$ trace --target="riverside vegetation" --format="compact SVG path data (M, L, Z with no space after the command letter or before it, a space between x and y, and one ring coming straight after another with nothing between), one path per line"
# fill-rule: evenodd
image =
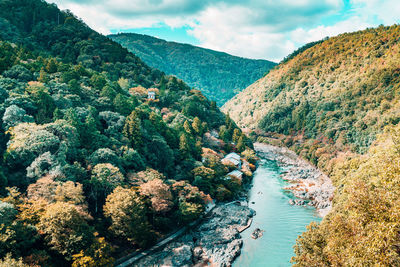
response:
M0 0L0 127L0 252L0 266L66 266L111 266L117 256L133 247L143 248L181 226L198 218L211 198L222 201L231 199L241 191L241 180L223 179L230 168L221 164L219 156L232 151L240 152L249 162L255 159L251 142L229 117L220 112L215 103L208 100L200 91L192 89L182 81L150 67L118 44L94 31L68 11L61 12L55 5L39 0L26 0L16 1ZM210 130L220 136L216 146L209 143Z
M146 63L151 66L161 70L168 74L175 75L186 82L191 86L198 88L210 99L216 101L217 105L221 106L239 92L261 77L273 67L277 64L267 60L257 60L238 57L230 55L225 53L181 43L170 42L150 36L131 33L119 33L121 34L110 35L109 37L140 57Z
M223 108L239 125L253 130L253 137L261 141L289 147L330 175L336 190L333 202L333 209L320 224L311 224L306 232L299 237L295 249L296 255L292 260L295 266L400 266L400 208L398 196L400 192L399 148L400 66L400 25L394 25L389 27L382 26L352 33L347 33L311 44L290 56L267 75L230 100Z

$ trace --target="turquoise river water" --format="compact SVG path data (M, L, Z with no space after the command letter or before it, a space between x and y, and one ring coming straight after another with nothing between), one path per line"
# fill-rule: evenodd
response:
M249 192L249 206L256 211L256 215L250 228L246 230L242 233L243 241L243 247L240 256L234 261L233 266L236 267L249 266L254 267L261 266L265 267L286 266L290 266L290 260L293 255L293 247L298 236L305 230L307 225L313 221L320 221L321 219L316 213L315 208L309 207L291 206L288 202L292 195L282 189L287 183L281 179L279 175L282 170L274 161L265 160L261 160L260 164L254 175L253 181L253 185ZM255 240L250 237L255 228L259 228L264 230L263 236Z

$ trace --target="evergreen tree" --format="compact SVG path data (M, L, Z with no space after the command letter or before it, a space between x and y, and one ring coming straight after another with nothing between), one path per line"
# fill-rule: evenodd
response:
M132 147L137 150L141 150L142 141L141 122L139 118L138 112L134 111L126 118L126 119L123 131L124 136L127 137L130 142Z
M202 135L202 124L199 118L197 117L195 117L193 121L192 126L193 130L199 135Z
M184 129L187 134L191 134L192 132L191 127L188 121L186 120L184 123Z
M239 143L238 142L241 136L241 132L240 129L236 128L237 129L234 129L232 137L232 141L235 143Z
M181 133L179 145L179 150L180 150L182 155L184 158L188 156L190 156L190 149L189 142L187 136L183 133L182 135Z
M39 76L38 81L43 83L47 83L49 80L48 74L46 72L44 68L41 68Z
M245 150L245 138L244 134L242 134L239 139L237 143L236 147L239 152L241 152Z
M51 58L48 62L45 68L47 72L51 74L57 72L57 68L58 64L56 59L55 58Z

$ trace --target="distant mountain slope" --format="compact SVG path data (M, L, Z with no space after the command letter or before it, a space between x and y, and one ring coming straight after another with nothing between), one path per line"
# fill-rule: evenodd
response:
M236 94L261 77L270 69L277 64L266 60L257 60L249 59L233 56L228 54L181 43L171 42L145 35L130 33L123 33L125 34L109 35L111 39L119 43L135 54L150 66L161 70L168 74L174 75L188 83L189 85L200 89L209 98L216 101L218 105L222 105Z
M335 142L339 141L358 151L364 151L375 138L376 133L381 132L384 126L390 124L396 124L400 119L399 89L400 85L399 47L400 27L396 25L391 27L382 27L351 33L342 34L319 43L300 53L290 60L279 65L266 76L250 86L227 103L223 108L238 123L243 127L258 128L268 132L276 132L286 134L304 131L306 137L311 138L324 137Z

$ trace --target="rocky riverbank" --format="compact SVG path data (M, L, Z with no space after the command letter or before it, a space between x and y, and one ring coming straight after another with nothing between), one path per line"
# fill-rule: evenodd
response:
M134 266L201 266L209 264L213 266L230 266L233 261L240 253L242 242L239 230L248 225L249 220L254 216L255 212L246 205L242 206L238 203L231 203L229 204L218 204L200 225L189 231L175 241L168 244L161 250L143 258L134 264Z
M291 191L297 199L289 201L294 205L309 205L314 206L322 218L331 210L334 187L328 176L323 173L306 161L297 156L294 152L288 149L259 143L255 143L254 146L256 150L263 158L276 161L280 167L284 170L281 175L282 179L289 181L292 184L284 189L286 189Z
M209 265L214 266L230 266L236 257L240 254L243 241L242 241L240 233L250 225L255 212L244 203L235 202L227 204L218 204L201 223L161 249L135 262L133 266L205 266ZM306 161L301 159L293 152L287 149L264 144L256 143L255 148L259 155L264 159L276 161L283 170L281 177L292 184L285 189L291 190L297 199L291 200L293 205L311 205L317 208L320 215L323 216L327 214L331 208L331 204L334 188L329 178L313 166ZM262 235L262 230L259 230L258 237Z

